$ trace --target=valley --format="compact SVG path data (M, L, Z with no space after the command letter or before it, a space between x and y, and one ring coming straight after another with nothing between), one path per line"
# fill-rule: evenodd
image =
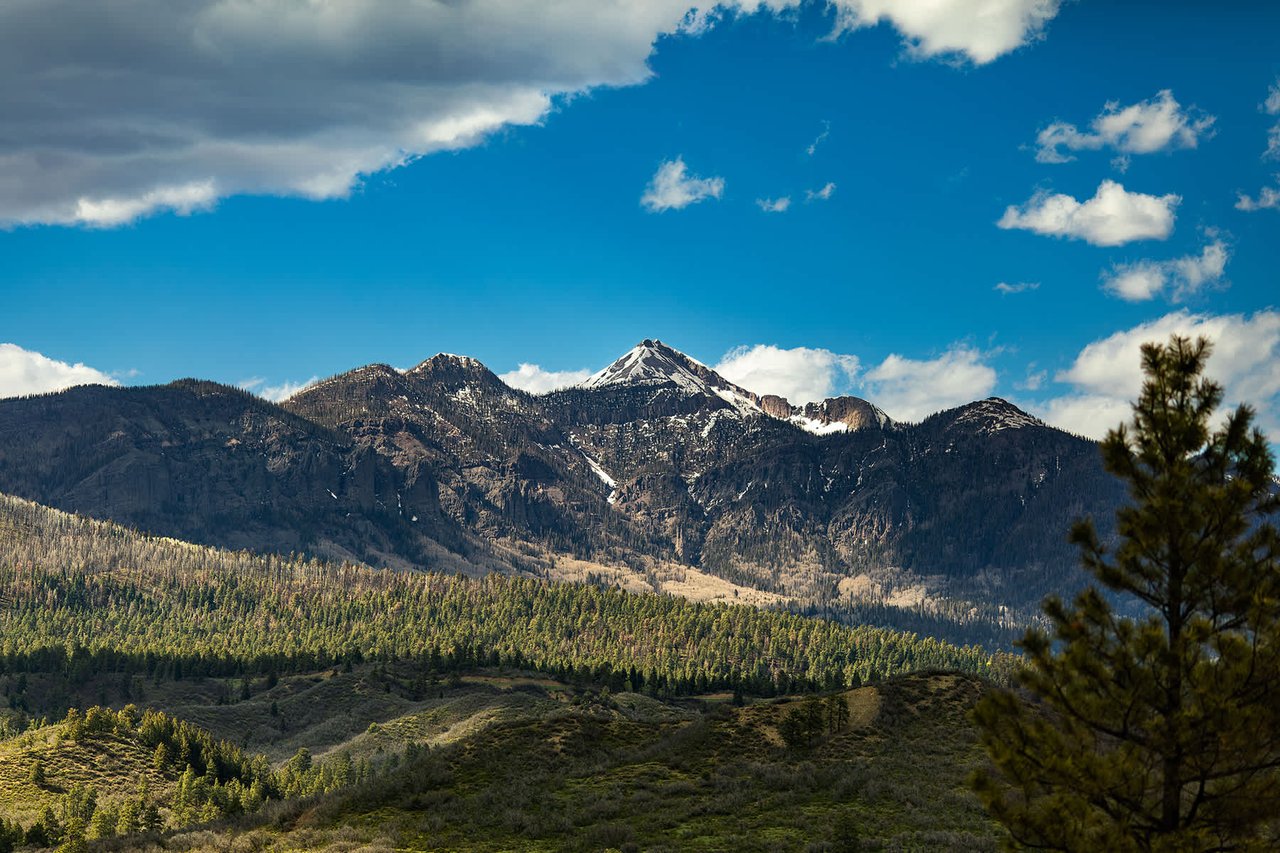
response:
M1006 681L1012 658L887 629L854 627L737 604L704 604L588 583L566 584L492 574L485 579L406 573L211 549L66 514L18 498L0 497L0 538L7 560L0 568L0 681L0 843L92 843L96 849L224 850L228 844L278 850L601 849L770 849L816 843L843 850L851 845L992 847L998 835L964 784L981 755L967 711L991 681Z

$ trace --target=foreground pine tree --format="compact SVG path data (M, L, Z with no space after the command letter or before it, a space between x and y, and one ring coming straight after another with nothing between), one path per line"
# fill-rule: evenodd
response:
M974 778L977 791L993 815L1008 828L1014 846L1071 851L1174 851L1280 849L1280 540L1270 518L1278 510L1271 454L1247 407L1240 407L1215 430L1213 412L1222 400L1222 388L1202 376L1209 344L1175 337L1166 345L1145 345L1142 352L1145 381L1131 425L1112 430L1101 445L1106 468L1127 482L1132 503L1118 512L1115 550L1104 548L1089 521L1078 523L1071 534L1082 550L1084 566L1108 592L1090 588L1069 607L1055 598L1044 604L1053 636L1032 630L1022 643L1028 661L1018 677L1022 692L994 692L977 707L976 718L994 766ZM1116 606L1140 615L1123 619Z

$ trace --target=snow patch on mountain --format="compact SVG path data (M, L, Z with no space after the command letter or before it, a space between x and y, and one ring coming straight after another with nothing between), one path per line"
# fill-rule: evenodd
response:
M599 479L608 487L613 488L617 485L615 479L611 476L592 458L584 453L583 455L589 466Z
M849 425L842 421L834 421L826 422L801 415L796 415L789 418L790 422L811 433L819 436L847 432Z

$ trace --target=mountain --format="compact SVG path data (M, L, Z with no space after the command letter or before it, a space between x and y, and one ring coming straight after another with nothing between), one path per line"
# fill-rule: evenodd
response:
M182 380L162 386L127 388L84 386L53 394L0 401L0 478L13 493L53 506L196 542L283 552L298 550L391 565L421 565L464 551L469 534L444 519L432 489L407 487L392 462L347 434L298 416L236 388L197 380ZM413 508L408 518L396 510L402 504Z
M1075 516L1093 515L1105 534L1122 491L1102 470L1095 443L1052 428L1004 400L991 398L934 415L918 424L897 423L869 401L844 396L802 406L742 388L661 341L647 339L578 386L538 396L511 388L475 359L441 353L404 372L379 363L332 377L276 405L225 386L189 380L151 388L83 387L52 395L0 401L0 490L159 533L215 544L280 551L306 551L389 566L532 573L552 577L596 577L699 597L751 596L839 615L871 603L1003 622L1003 608L1032 607L1047 591L1071 588L1080 576L1065 533Z

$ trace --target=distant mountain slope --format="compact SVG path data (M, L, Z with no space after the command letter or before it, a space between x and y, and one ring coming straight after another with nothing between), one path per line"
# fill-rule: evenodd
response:
M240 390L209 382L183 380L163 386L132 388L80 387L56 394L0 401L0 489L53 506L199 542L278 551L307 550L376 562L431 563L442 550L464 551L470 535L443 516L431 482L403 489L401 475L387 460L345 434L298 416ZM398 504L412 507L407 518Z
M647 339L579 386L536 397L511 388L475 359L441 353L404 372L382 364L359 368L308 388L278 406L224 386L188 380L154 388L81 388L43 397L0 401L0 490L157 532L216 544L353 557L375 565L539 571L548 555L566 554L643 573L660 564L680 564L829 610L872 599L907 606L952 602L957 612L1032 605L1047 591L1073 586L1079 575L1065 533L1075 516L1093 515L1105 533L1122 491L1102 470L1095 444L1047 426L1004 400L993 398L937 414L918 424L898 424L867 400L844 396L801 407L742 388L660 341Z

